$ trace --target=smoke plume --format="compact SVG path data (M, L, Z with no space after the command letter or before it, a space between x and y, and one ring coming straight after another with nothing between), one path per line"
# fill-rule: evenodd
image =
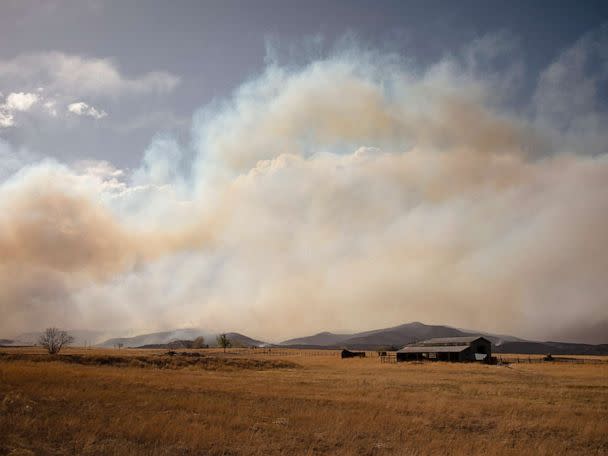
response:
M511 71L490 72L488 64L470 49L421 70L396 56L348 48L298 66L270 62L263 73L240 86L229 99L203 108L193 119L193 145L187 148L164 136L157 137L146 152L140 168L128 174L107 163L60 164L48 160L25 166L0 184L0 332L11 333L54 325L76 328L128 328L157 329L180 326L199 326L217 330L233 330L272 340L324 330L361 330L416 320L507 333L538 339L558 339L563 335L587 342L608 342L601 331L584 332L608 321L608 142L605 111L588 92L606 81L605 63L590 71L586 63L598 58L597 40L605 40L604 30L583 37L540 74L530 102L514 100L522 93Z

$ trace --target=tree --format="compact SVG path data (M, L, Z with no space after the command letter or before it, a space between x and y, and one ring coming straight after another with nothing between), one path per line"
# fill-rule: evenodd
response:
M74 338L65 331L53 327L46 329L39 339L39 344L43 347L47 349L49 354L57 354L64 347L74 342Z
M196 338L195 338L192 343L192 348L197 349L201 348L205 348L205 341L204 337L200 336Z
M230 341L225 333L221 333L223 334L218 335L216 340L217 340L218 347L219 346L223 348L224 352L226 352L226 348L231 347L231 341Z

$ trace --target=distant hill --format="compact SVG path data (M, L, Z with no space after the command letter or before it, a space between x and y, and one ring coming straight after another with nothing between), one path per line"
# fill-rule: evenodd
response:
M74 339L73 346L95 345L102 340L112 335L112 332L108 331L86 330L68 330L67 331ZM13 339L11 345L28 346L37 344L42 331L37 332L29 332L20 334Z
M521 341L517 342L506 342L494 348L496 353L531 354L574 355L608 355L608 344L593 345L587 344L570 343L560 342L540 342Z
M453 337L470 335L475 333L467 333L457 329L445 326L426 325L419 322L414 322L397 326L351 334L335 334L326 332L317 334L312 336L288 340L280 343L283 346L298 346L302 347L306 346L361 349L373 349L381 347L391 347L389 346L401 347L407 344L421 340L436 337Z
M466 333L478 335L485 337L489 340L491 340L494 345L500 345L506 342L526 342L526 340L521 338L509 335L501 334L494 334L480 331L470 330L461 328L457 328Z
M352 337L352 334L336 334L328 332L323 332L311 336L291 339L285 341L280 343L280 345L303 346L309 345L314 346L332 346L340 343Z
M196 328L188 328L175 330L144 334L131 337L114 338L106 340L98 345L100 347L111 348L117 346L120 342L124 347L143 348L167 348L170 343L174 341L180 341L193 340L200 336L204 337L205 343L211 346L216 346L216 334L212 333ZM232 332L226 334L234 347L268 346L266 342L256 340L242 334Z
M279 345L297 348L331 348L335 349L340 348L367 350L389 347L399 347L422 340L439 337L456 337L476 335L482 336L491 341L494 346L494 351L498 353L537 354L555 354L608 355L608 344L598 345L593 345L558 342L535 342L504 334L493 334L479 331L459 329L440 325L428 325L418 322L414 322L397 326L351 334L336 334L325 332L306 337L297 338L284 341Z
M481 335L491 341L494 346L493 351L499 353L574 355L608 355L608 344L594 345L573 343L528 341L514 336L462 329L439 325L427 325L417 321L396 326L349 334L339 334L328 332L323 332L309 336L286 340L277 345L254 339L239 333L231 332L226 334L234 347L282 347L320 349L339 349L372 350L394 347L400 348L407 344L431 338ZM99 347L111 348L121 344L126 347L166 348L171 341L191 341L202 335L209 346L216 346L216 333L197 328L186 328L138 335L131 337L115 337L107 339L108 331L68 331L75 339L74 345L94 344ZM39 338L40 332L24 333L12 339L0 339L0 346L25 346L35 344Z
M353 348L363 348L374 345L379 346L396 346L401 347L409 343L436 337L455 337L472 335L470 333L466 333L457 329L445 326L428 325L418 322L414 322L393 327L359 333L342 342Z
M148 344L133 348L144 349L168 349L172 350L181 349L189 349L193 348L193 340L174 340L170 342L165 344ZM202 348L201 346L197 348Z
M163 345L175 340L192 340L202 335L206 340L210 340L211 334L207 333L200 329L196 328L185 328L187 329L182 329L144 334L131 337L121 337L108 339L98 344L98 347L111 348L121 344L125 347L139 347L147 345Z
M226 333L226 335L233 347L262 347L272 345L265 342L253 339L249 337L238 333L230 332L231 333ZM216 345L215 337L212 341L208 341L209 345Z

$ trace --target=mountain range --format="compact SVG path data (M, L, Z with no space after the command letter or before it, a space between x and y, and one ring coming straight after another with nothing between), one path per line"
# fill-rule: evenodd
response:
M440 325L427 325L418 321L397 326L349 334L324 332L308 336L290 339L277 344L273 344L251 338L239 333L232 332L226 334L234 347L268 347L338 349L342 348L364 350L399 348L407 344L435 337L453 337L481 335L491 341L496 353L547 354L567 354L608 355L608 344L595 345L560 342L545 342L531 341L508 335L495 334ZM69 331L75 338L74 345L81 346L86 342L99 347L112 348L121 344L125 347L149 347L162 348L174 340L192 340L200 336L204 337L207 344L214 347L217 334L197 328L186 328L138 335L131 337L122 337L102 338L109 332L95 331ZM2 339L0 345L33 345L37 340L39 333L26 333L12 340Z
M74 339L73 345L78 346L83 346L94 345L106 339L115 335L116 333L112 331L82 330L69 330L67 331ZM42 332L26 332L19 335L12 339L0 339L0 345L9 346L13 345L26 346L36 345Z
M169 331L145 334L132 337L115 338L109 339L97 344L98 347L109 348L115 347L121 344L125 347L138 348L163 348L172 342L182 340L193 340L201 336L205 339L205 343L211 346L216 345L216 339L217 335L200 329L191 328ZM256 340L236 332L230 332L225 334L234 347L261 347L271 345L262 341Z
M286 340L279 345L285 346L302 347L310 346L325 347L332 346L337 348L341 347L355 349L366 349L380 347L401 347L407 344L436 337L455 337L477 335L482 335L496 345L506 342L522 341L523 340L513 336L497 335L475 331L463 330L441 325L428 325L418 322L414 322L392 327L351 334L336 334L324 332L310 336Z

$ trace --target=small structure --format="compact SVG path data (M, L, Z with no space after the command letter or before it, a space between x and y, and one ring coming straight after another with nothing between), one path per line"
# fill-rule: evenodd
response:
M479 336L470 336L467 337L435 338L408 345L397 351L396 355L397 361L431 360L460 362L469 361L475 361L490 362L491 358L491 342L483 337Z
M363 358L366 356L365 352L355 352L344 349L343 349L341 353L341 358L350 358L359 357Z

